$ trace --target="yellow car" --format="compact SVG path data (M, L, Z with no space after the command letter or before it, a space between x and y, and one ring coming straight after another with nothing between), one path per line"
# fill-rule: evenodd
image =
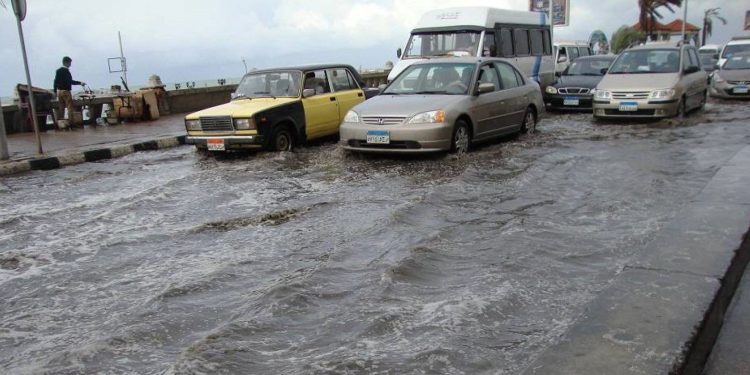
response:
M337 134L342 120L350 109L366 99L365 85L355 69L347 65L320 65L257 71L249 73L243 77L229 103L190 114L184 118L187 132L186 143L210 151L220 151L261 148L276 151L289 151L295 146L310 140ZM368 96L373 92L368 90Z

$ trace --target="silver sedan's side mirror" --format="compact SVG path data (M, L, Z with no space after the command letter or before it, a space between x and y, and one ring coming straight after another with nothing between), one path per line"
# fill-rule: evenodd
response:
M304 89L302 95L303 98L306 98L311 97L316 95L316 93L315 89Z
M493 83L480 83L477 89L477 94L482 94L492 92L493 92L497 89Z

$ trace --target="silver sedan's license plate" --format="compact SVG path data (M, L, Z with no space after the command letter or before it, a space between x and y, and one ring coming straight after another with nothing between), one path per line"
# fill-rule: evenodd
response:
M747 86L738 86L734 88L733 91L736 94L747 94L750 90Z
M619 106L619 111L637 111L638 109L638 103L636 102L621 102Z
M390 136L389 131L385 130L371 130L367 132L366 143L375 144L390 144Z

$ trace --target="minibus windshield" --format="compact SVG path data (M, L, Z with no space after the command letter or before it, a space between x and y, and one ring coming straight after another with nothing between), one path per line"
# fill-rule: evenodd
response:
M438 32L420 33L412 34L403 57L404 58L419 58L449 56L475 56L479 47L481 33L472 31L454 31L450 32Z

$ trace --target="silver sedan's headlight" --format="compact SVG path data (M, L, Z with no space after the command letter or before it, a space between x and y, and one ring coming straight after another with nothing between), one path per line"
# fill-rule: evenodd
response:
M665 99L673 97L675 93L675 89L662 89L658 90L652 90L649 96L649 99Z
M716 83L724 83L725 81L722 77L721 78L717 72L714 72L713 75L712 81Z
M551 86L547 86L545 90L547 94L557 94L558 90L555 87Z
M595 98L598 100L610 100L612 97L612 95L610 91L596 89L595 94Z
M359 115L355 112L355 111L352 110L348 111L344 119L344 122L349 123L359 123L360 121Z
M255 121L251 118L249 119L234 119L234 123L236 131L237 130L255 130L256 126Z
M444 111L439 110L437 111L433 111L420 113L413 116L407 123L441 123L445 122L446 115Z
M200 122L200 120L187 120L185 121L186 129L189 131L200 131L202 130Z

